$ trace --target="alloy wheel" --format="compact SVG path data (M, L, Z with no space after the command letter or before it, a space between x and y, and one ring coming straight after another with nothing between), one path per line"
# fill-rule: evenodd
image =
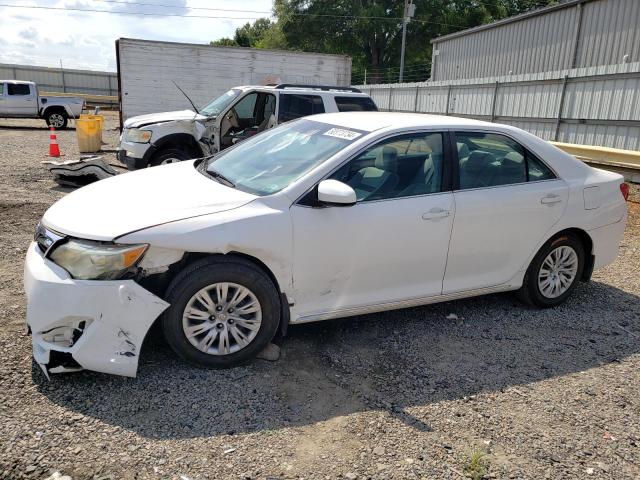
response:
M262 308L255 294L247 288L239 284L227 282L222 282L209 285L195 293L188 302L183 313L182 325L184 334L189 342L200 351L212 355L227 355L237 352L250 344L259 332L262 321Z
M578 269L579 261L576 251L571 246L560 246L551 251L542 263L538 275L538 288L543 296L550 299L559 297L569 289L575 280Z
M58 128L62 127L64 124L64 117L60 114L56 113L49 115L49 120L52 127Z

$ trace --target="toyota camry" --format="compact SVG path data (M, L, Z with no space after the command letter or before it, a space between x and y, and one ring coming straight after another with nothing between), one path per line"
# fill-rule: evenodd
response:
M135 377L144 337L156 321L176 355L189 362L206 367L228 367L247 361L259 353L290 325L408 307L511 290L526 303L543 308L558 306L595 270L614 261L625 226L628 188L620 175L590 167L535 136L514 127L459 118L397 113L356 112L318 115L290 122L246 140L216 156L128 173L94 183L69 194L50 207L39 224L26 258L27 325L32 337L34 358L47 374L84 369Z

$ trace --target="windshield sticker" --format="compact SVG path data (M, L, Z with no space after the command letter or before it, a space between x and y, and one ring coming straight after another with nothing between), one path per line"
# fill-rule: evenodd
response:
M353 140L361 135L361 133L345 129L339 128L332 128L322 135L330 136L347 140Z

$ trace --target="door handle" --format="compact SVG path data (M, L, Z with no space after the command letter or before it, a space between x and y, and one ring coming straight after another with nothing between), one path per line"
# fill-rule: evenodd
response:
M422 214L422 219L425 220L431 220L448 217L450 215L450 211L440 208L433 208L430 210Z
M541 198L541 204L547 205L551 205L562 202L562 200L560 196L555 194L549 194L544 197Z

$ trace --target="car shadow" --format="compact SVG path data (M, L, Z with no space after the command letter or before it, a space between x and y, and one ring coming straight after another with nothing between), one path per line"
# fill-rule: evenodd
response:
M316 324L293 326L283 342L283 357L275 363L260 361L233 369L216 371L195 368L178 361L163 341L152 337L144 349L136 380L90 372L53 376L49 383L36 365L32 374L37 388L53 402L60 406L151 438L187 438L270 430L314 423L360 411L383 410L419 430L430 430L428 420L411 415L411 407L513 388L525 396L530 383L617 362L640 351L637 333L640 329L640 299L635 295L596 281L581 286L565 304L555 309L542 310L523 306L507 293Z

